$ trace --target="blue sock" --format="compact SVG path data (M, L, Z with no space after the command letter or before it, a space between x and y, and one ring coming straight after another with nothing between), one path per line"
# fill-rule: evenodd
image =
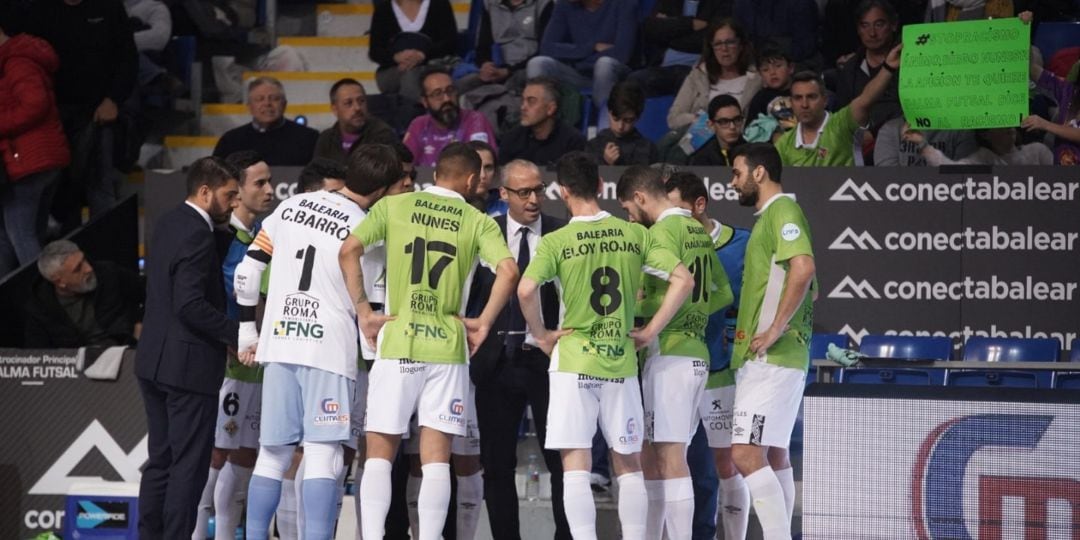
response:
M337 483L335 479L319 478L313 479L304 479L302 484L303 496L303 510L305 517L303 539L308 540L332 540L337 513Z
M268 539L268 533L271 520L277 508L280 498L282 482L258 475L253 475L250 482L247 501L246 536L247 540L264 540Z

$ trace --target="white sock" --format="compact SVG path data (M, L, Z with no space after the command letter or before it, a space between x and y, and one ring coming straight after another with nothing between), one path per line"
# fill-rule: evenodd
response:
M296 540L298 536L297 516L298 512L295 481L287 478L282 481L281 496L277 510L276 517L277 527L281 540Z
M419 523L418 500L421 487L422 478L410 475L408 477L406 487L406 501L410 527L411 537L415 539L419 538Z
M664 485L662 480L644 480L644 484L647 496L646 538L660 539L663 532L665 514L664 491Z
M482 472L478 472L468 476L456 476L457 494L456 524L457 540L474 540L479 520L483 498L483 481Z
M773 471L770 467L766 466L745 477L745 481L750 493L755 510L762 527L764 540L790 540L790 533L791 525L787 517L783 490Z
M617 478L619 490L618 512L624 540L644 540L651 537L646 536L647 525L646 521L649 504L646 483L641 472L623 474Z
M228 461L221 470L214 490L215 524L215 540L233 540L235 536L235 530L239 526L247 496L248 486L254 469L240 466Z
M596 511L590 481L590 473L586 471L575 471L563 472L564 484L564 509L572 537L576 540L596 540ZM623 504L622 499L624 495L620 492L620 510Z
M785 503L789 522L792 520L795 500L795 483L793 475L793 468L788 467L780 470L773 470L776 476L784 493Z
M365 462L364 473L358 494L362 510L362 534L364 538L373 539L382 539L384 535L384 527L391 500L391 473L392 465L390 461L384 459L368 458Z
M451 496L451 484L450 465L446 463L430 463L422 467L423 475L417 504L419 523L419 540L441 540L443 530L448 512L448 507Z
M207 538L209 517L213 514L213 503L214 491L220 470L210 467L207 482L199 502L198 508L196 525L192 535L192 540L204 540Z
M668 535L673 540L690 540L693 531L694 497L692 481L690 477L684 477L664 480L665 523Z
M336 532L337 528L336 525L340 519L341 510L343 506L344 498L346 489L345 486L345 481L348 471L347 467L343 466L338 474L336 479L337 485L336 499L337 509L335 516L335 525L334 529Z
M306 460L302 458L298 466L294 479L294 496L296 501L297 509L296 515L297 533L297 538L302 540L305 527L305 519L303 491L302 487L305 474L305 464Z
M724 532L724 538L730 540L744 540L747 533L750 502L750 493L741 474L736 473L732 478L720 479L721 493L721 498L718 505L719 521Z
M356 532L357 530L356 540L363 540L361 501L359 490L363 478L364 470L358 463L354 473L354 504L356 520Z

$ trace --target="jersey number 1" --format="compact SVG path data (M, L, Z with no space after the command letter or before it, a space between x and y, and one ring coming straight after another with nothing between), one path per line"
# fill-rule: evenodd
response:
M417 286L421 283L426 265L426 253L440 253L444 255L434 262L428 273L428 285L432 290L437 289L439 281L443 272L450 264L456 255L457 250L455 246L446 242L438 241L427 242L423 237L416 237L412 243L405 245L404 252L412 255L410 283Z

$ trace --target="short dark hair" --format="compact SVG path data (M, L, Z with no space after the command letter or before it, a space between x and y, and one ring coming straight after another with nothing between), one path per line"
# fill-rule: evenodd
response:
M526 86L541 86L549 98L558 105L562 95L560 87L560 82L555 78L548 76L536 76L538 77L529 78L526 82Z
M771 180L777 183L781 183L781 178L783 166L779 153L773 144L766 143L747 143L736 147L732 149L731 159L732 163L739 157L743 157L746 161L748 170L752 170L758 166L764 167Z
M623 201L630 199L634 192L641 191L657 197L664 197L666 193L660 171L646 165L633 165L625 170L621 176L616 187L616 195L618 200Z
M391 146L380 144L361 144L348 155L347 171L344 179L347 188L351 191L363 196L369 195L382 188L388 187L401 179L404 174L399 156Z
M582 151L573 151L562 156L558 161L556 167L557 181L563 187L574 197L586 200L595 200L597 196L597 190L599 179L598 164L592 156Z
M478 153L466 143L454 142L446 146L440 153L436 163L435 172L437 176L451 178L472 175L479 175L482 167L482 161Z
M820 91L824 94L825 90L825 84L821 75L815 71L806 70L795 73L792 77L791 82L792 87L795 83L807 82L812 82L818 85Z
M865 15L870 11L875 8L881 9L885 15L889 23L893 25L898 24L899 18L897 11L891 2L883 0L864 0L856 6L854 13L854 21L857 27Z
M672 174L665 185L666 192L669 193L675 190L679 190L680 199L685 202L693 204L700 197L704 197L707 203L709 199L708 192L702 179L692 172L686 171L679 171Z
M200 187L205 186L212 190L216 189L226 184L230 180L239 180L242 174L237 168L221 157L215 156L207 156L196 160L189 168L186 180L187 196L196 195Z
M615 85L612 89L609 96L607 105L610 112L616 117L620 117L631 112L637 118L641 117L645 104L645 95L640 85L632 81L623 81Z
M348 85L352 85L359 86L366 96L366 90L363 89L363 84L352 78L342 78L334 83L330 89L329 94L330 101L334 102L338 90L342 87Z
M304 167L300 174L298 181L298 190L302 193L321 190L323 186L326 178L341 179L343 182L347 175L347 169L345 165L337 161L328 158L320 157L315 157L311 162Z
M227 155L225 160L239 171L240 177L237 178L241 186L246 182L246 169L260 162L265 161L257 151L253 150L241 150Z
M497 162L498 158L497 154L495 150L491 145L484 141L476 140L472 140L465 143L469 146L476 151L485 151L489 152L493 156L493 160Z
M793 62L792 58L782 47L775 43L769 41L762 49L757 56L756 64L759 71L762 67L775 60L782 60L790 64Z
M398 155L399 159L402 163L407 163L412 164L415 160L414 154L412 152L405 144L400 141L396 141L390 145Z
M720 94L711 99L708 104L707 109L708 119L710 122L714 120L717 110L718 111L722 108L734 106L734 107L739 108L741 114L742 109L738 100L729 94Z
M424 90L424 84L428 78L434 75L441 74L451 78L452 81L452 75L450 71L442 67L436 66L427 66L421 73L419 81L422 94L426 98L426 93Z

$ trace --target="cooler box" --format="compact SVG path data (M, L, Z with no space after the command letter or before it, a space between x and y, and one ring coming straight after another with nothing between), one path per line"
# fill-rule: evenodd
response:
M105 540L138 540L138 500L139 484L120 482L89 482L75 484L69 489L65 504L65 517L63 527L63 539L68 540L86 539Z

